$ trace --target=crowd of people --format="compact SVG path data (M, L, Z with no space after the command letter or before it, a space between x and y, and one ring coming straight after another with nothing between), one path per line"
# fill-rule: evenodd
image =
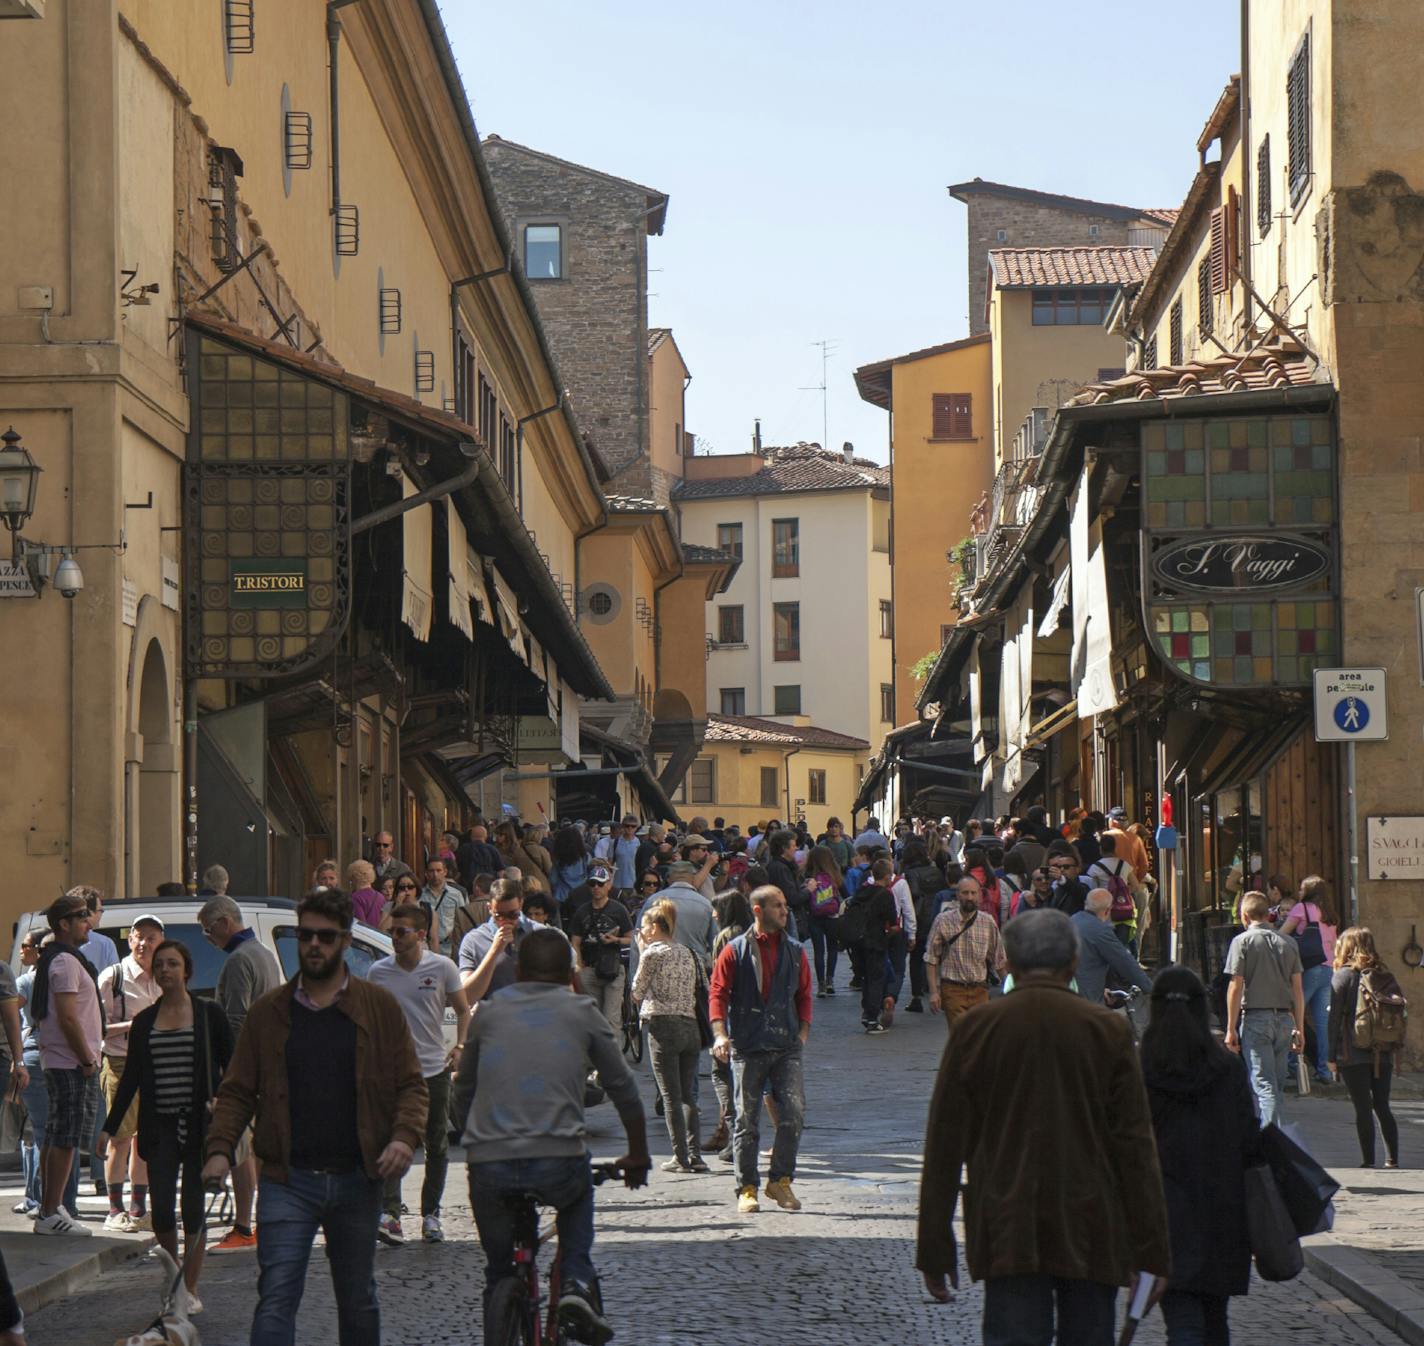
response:
M416 871L382 832L365 858L319 863L295 914L299 969L291 980L244 920L221 866L206 871L198 925L224 956L213 1001L189 993L193 955L154 912L130 917L124 955L99 930L103 894L80 886L55 902L21 941L19 981L0 971L0 1063L30 1116L21 1203L39 1235L88 1235L75 1210L82 1149L92 1149L111 1233L149 1229L182 1269L183 1309L195 1314L207 1232L206 1188L231 1183L234 1220L211 1251L256 1249L260 1273L253 1343L290 1344L315 1232L324 1231L344 1344L379 1341L374 1248L405 1242L400 1179L421 1148L420 1237L438 1243L451 1138L462 1144L489 1288L514 1270L508 1191L535 1191L557 1209L564 1270L560 1318L580 1340L608 1339L592 1260L593 1196L583 1136L590 1101L611 1099L627 1135L623 1180L641 1186L650 1167L642 1103L621 1046L645 1032L673 1173L708 1173L712 1157L728 1166L738 1212L801 1208L793 1184L806 1110L803 1057L817 999L858 991L862 1031L884 1036L898 1012L943 1014L950 1039L931 1108L917 1260L932 1296L946 1297L956 1261L950 1224L964 1164L976 1172L966 1223L970 1274L987 1282L984 1341L1050 1340L1055 1312L1063 1339L1096 1341L1128 1271L1159 1274L1170 1342L1226 1341L1226 1299L1247 1289L1241 1179L1296 1074L1344 1080L1355 1107L1363 1162L1374 1163L1377 1119L1389 1166L1399 1163L1399 1133L1388 1103L1403 1001L1366 928L1341 930L1329 887L1318 877L1244 894L1218 989L1181 966L1151 972L1157 888L1150 832L1121 811L1077 812L1059 827L1038 807L1017 818L902 820L887 834L874 817L852 836L835 817L817 834L772 819L746 828L696 816L682 832L626 816L618 824L475 825L444 840ZM357 979L344 962L356 921L387 931L393 951ZM1100 1006L1133 987L1148 998L1152 1019L1140 1042ZM1045 1208L1094 1213L1073 1230L1028 1229ZM710 1062L716 1122L706 1127L699 1080L705 1052ZM762 1186L762 1110L775 1129ZM1202 1128L1215 1139L1211 1172L1201 1170Z

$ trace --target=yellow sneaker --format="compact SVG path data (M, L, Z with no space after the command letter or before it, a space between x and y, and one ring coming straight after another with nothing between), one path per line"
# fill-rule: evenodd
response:
M785 1178L768 1182L765 1189L765 1194L783 1209L791 1211L798 1211L802 1208L800 1202L794 1194L791 1187L789 1179Z
M740 1189L738 1195L738 1214L758 1213L760 1209L757 1193L755 1187L749 1186Z

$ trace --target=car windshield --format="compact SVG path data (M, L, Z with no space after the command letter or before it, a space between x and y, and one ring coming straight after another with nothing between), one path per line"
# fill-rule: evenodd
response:
M204 935L201 926L195 922L189 923L171 922L165 925L164 938L184 943L192 955L194 967L188 988L191 993L210 996L214 993L218 976L226 956L223 951L213 946ZM112 939L121 955L127 955L129 926L125 924L117 926L104 925L99 931Z
M389 951L356 936L344 955L347 966L355 976L365 979L373 962L387 955ZM295 926L283 925L274 930L274 943L285 977L290 978L297 973L299 962L298 944Z

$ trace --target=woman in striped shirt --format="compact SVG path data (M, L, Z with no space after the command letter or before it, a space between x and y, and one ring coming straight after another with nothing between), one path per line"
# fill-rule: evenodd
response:
M195 1292L204 1256L204 1191L201 1174L210 1103L232 1055L232 1039L226 1016L214 1002L191 997L186 986L194 968L190 951L180 941L166 940L156 948L150 970L162 993L159 1001L136 1016L130 1030L129 1051L114 1104L104 1124L105 1139L115 1131L137 1092L139 1099L137 1150L148 1164L154 1237L178 1261L176 1222L177 1188L181 1172L183 1225L186 1244L184 1275L189 1315L202 1310Z

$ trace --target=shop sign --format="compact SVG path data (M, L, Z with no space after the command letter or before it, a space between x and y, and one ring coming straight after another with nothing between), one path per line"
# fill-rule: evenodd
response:
M1386 817L1366 817L1367 856L1365 877L1372 880L1424 879L1424 817L1412 816L1407 817L1390 816Z
M1328 550L1316 543L1293 535L1234 534L1186 539L1164 547L1153 555L1152 566L1158 580L1174 588L1206 592L1260 593L1302 586L1327 572L1332 559Z
M27 568L24 564L10 561L0 561L0 598L22 597L29 598L37 596Z
M230 563L230 605L235 609L305 608L307 604L306 582L307 566L305 558L231 558Z
M176 558L165 556L161 557L161 600L162 606L171 610L178 610L181 590L179 564Z

